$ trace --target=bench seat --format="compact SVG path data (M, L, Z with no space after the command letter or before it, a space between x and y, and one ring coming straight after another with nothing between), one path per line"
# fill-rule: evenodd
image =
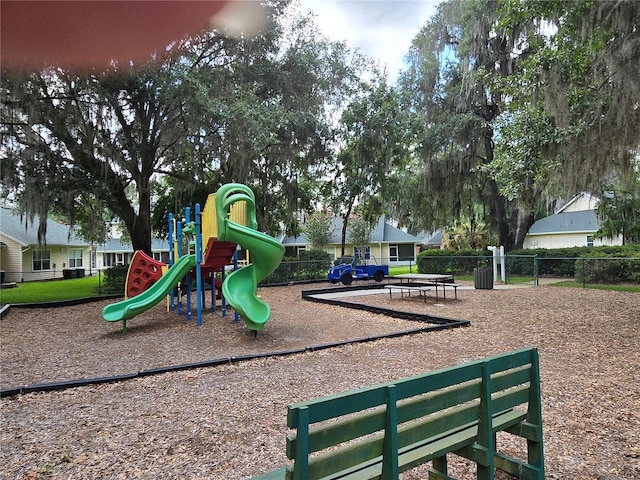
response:
M446 288L454 288L454 297L457 301L457 288L462 287L463 285L451 283L441 282L433 282L428 284L433 287L435 287L436 299L438 299L438 290L440 287L443 291L443 299L446 300Z
M426 303L426 292L431 290L431 286L417 285L386 285L383 287L389 291L390 298L391 300L393 291L400 291L402 297L405 291L407 291L410 297L412 291L418 291L419 295L424 297Z

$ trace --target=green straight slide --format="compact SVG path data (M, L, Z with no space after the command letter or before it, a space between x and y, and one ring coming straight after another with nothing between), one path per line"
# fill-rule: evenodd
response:
M216 195L216 210L219 240L236 243L251 252L252 263L231 273L222 284L222 293L226 300L241 317L250 330L261 331L272 313L268 304L257 297L257 284L274 271L281 262L285 247L275 239L256 230L257 226L255 215L255 202L253 193L247 186L240 184L226 184L219 189ZM227 214L232 204L238 201L246 201L246 227L231 221L227 218Z
M136 296L113 304L108 305L103 308L102 315L105 320L111 322L123 321L123 332L126 332L126 321L147 310L159 303L189 272L196 264L196 256L192 254L183 256L156 282L148 289Z

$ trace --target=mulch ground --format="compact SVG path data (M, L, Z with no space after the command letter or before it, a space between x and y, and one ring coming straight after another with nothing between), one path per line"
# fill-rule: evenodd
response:
M411 375L533 345L540 350L547 477L551 479L630 480L640 478L640 294L543 286L508 290L461 290L457 301L370 295L349 298L353 302L472 321L470 327L411 335L280 357L272 357L137 378L127 381L56 391L11 396L1 399L0 478L191 478L242 479L285 465L286 404ZM159 305L130 321L128 334L101 319L102 302L61 308L12 309L1 319L0 386L5 388L36 383L125 374L153 368L263 352L279 351L417 328L417 323L341 307L308 302L301 298L301 289L315 286L261 288L259 293L272 307L272 317L257 337L229 315L207 312L200 327ZM463 479L475 478L475 470L465 462L452 462L452 476ZM423 467L404 474L403 479L426 478Z

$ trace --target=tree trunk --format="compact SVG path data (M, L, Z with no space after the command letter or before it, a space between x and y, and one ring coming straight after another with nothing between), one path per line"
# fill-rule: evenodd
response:
M504 246L507 251L511 249L513 238L510 234L509 222L508 222L504 197L500 194L498 186L495 180L490 177L489 185L493 206L494 216L498 232L499 240L499 245ZM485 128L484 137L485 164L492 163L494 156L493 129L489 126ZM494 115L489 111L485 116L488 122L493 119Z
M535 220L534 214L531 210L527 211L519 207L517 221L515 238L514 239L513 250L518 250L524 248L524 239L529 229L533 224Z
M345 256L345 251L347 231L348 220L350 216L353 207L354 201L352 201L349 206L347 211L344 216L342 220L342 224L341 245L341 256Z

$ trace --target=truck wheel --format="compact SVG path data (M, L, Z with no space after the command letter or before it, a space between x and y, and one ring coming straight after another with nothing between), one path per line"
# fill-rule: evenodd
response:
M374 277L373 277L376 282L378 282L378 283L383 281L385 276L382 270L379 270L375 272Z
M350 273L346 273L342 276L341 280L344 285L351 285L353 280L353 278L351 274Z

